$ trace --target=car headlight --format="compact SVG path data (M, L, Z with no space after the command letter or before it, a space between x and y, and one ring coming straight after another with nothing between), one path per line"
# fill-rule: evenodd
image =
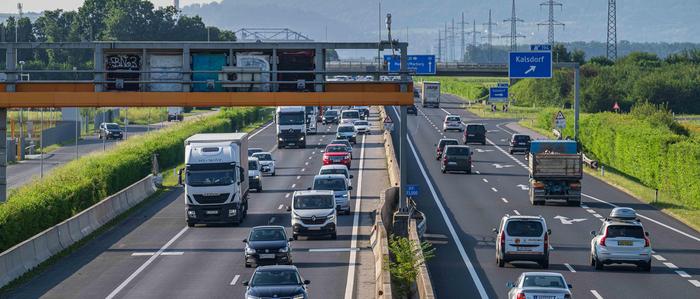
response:
M261 297L258 297L250 295L246 295L246 299L261 299ZM301 298L303 299L303 297Z
M192 218L196 218L196 212L192 210L188 211L187 210L188 217Z
M343 196L341 197L347 198L348 196L348 194L346 193L341 195Z
M281 253L285 253L289 252L289 248L287 245L286 247L279 249L280 254Z
M292 298L295 299L305 299L305 295L303 294L298 294L300 295L296 295Z
M335 219L335 214L331 214L326 218L331 221Z
M248 247L245 248L245 253L248 254L255 254L256 252L256 250Z
M258 176L257 174L254 178L257 180L261 179L260 178L259 174Z
M285 140L282 138L277 139L280 141L281 141Z
M302 137L298 140L303 141L304 139L304 137Z
M292 213L292 218L295 220L301 220L301 217L294 213Z

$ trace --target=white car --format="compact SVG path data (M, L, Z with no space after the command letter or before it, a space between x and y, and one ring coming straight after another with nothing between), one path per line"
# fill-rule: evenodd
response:
M454 130L461 132L464 130L463 124L460 116L456 115L447 115L444 120L443 125L443 131Z
M567 283L563 275L559 273L547 272L524 272L519 277L516 282L510 282L506 284L509 289L507 299L538 299L542 298L553 299L570 299L572 295L571 291L572 285Z
M651 271L651 258L652 250L649 237L649 233L645 231L641 223L636 217L636 213L633 209L620 207L612 210L610 216L606 218L598 232L592 230L593 239L591 240L590 261L591 265L597 270L602 270L606 264L634 264L647 272Z
M360 113L358 110L343 110L340 115L340 124L344 124L347 123L352 124L357 120L361 120Z
M504 267L505 263L513 261L528 261L537 262L542 268L547 269L549 266L549 236L551 232L547 227L544 217L538 216L513 216L507 215L502 218L498 228L493 230L497 234L496 251L496 259L499 267Z
M323 175L340 174L345 176L346 177L348 186L352 186L352 180L354 177L350 172L346 166L341 164L329 164L331 165L326 165L322 166L318 173L318 175Z
M360 134L370 134L370 124L368 121L362 120L357 120L359 121L355 121L354 124L355 128L359 135Z
M261 166L261 169L262 173L266 173L272 175L270 176L275 176L276 174L275 160L273 158L271 153L269 152L257 152L252 155L252 157L257 158Z

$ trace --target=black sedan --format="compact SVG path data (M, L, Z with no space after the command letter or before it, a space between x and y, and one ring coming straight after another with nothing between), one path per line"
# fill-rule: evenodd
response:
M310 280L302 280L300 275L296 266L285 266L277 265L275 266L263 266L256 269L250 281L243 282L243 285L247 287L245 298L301 298L305 299L309 298L306 286L310 284Z
M246 243L245 250L245 266L250 268L253 264L257 265L264 264L292 264L292 250L289 243L293 240L287 236L283 226L258 226L251 229L248 239L244 239L243 242Z

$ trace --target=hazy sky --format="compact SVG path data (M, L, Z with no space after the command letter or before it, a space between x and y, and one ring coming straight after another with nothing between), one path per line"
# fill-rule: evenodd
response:
M17 4L18 2L23 4L24 11L39 12L46 10L62 9L67 10L74 10L82 4L85 0L6 0L0 0L0 12L9 12L13 13L17 12ZM180 0L180 5L183 6L195 3L205 3L214 2L214 0ZM172 5L173 0L151 0L156 7L161 6Z

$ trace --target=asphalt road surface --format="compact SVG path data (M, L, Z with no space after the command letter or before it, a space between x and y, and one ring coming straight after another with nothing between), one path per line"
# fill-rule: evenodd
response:
M263 177L263 193L250 192L248 216L241 226L200 226L188 228L185 222L185 202L182 188L177 188L137 212L25 283L0 297L33 298L244 298L245 287L241 283L249 279L254 269L244 267L243 241L252 226L273 224L286 226L291 236L290 215L285 209L291 202L291 194L296 190L306 190L322 165L322 150L335 136L335 126L320 126L319 134L309 136L309 146L305 149L276 149L275 125L269 125L251 134L250 145L272 151L277 164L277 175ZM294 263L304 278L311 280L310 291L312 298L366 298L374 292L374 263L368 242L372 223L370 210L376 207L380 191L389 186L381 134L359 137L353 153L354 159L351 171L354 176L351 205L353 214L339 216L337 240L301 237L292 243ZM378 113L373 113L371 118L376 129Z
M698 232L652 207L637 200L600 180L586 175L582 182L583 200L581 207L571 207L562 205L532 206L528 198L528 174L523 154L509 155L507 146L513 131L504 126L513 120L484 120L460 108L462 100L443 94L443 108L420 108L417 116L408 116L410 142L408 184L418 184L422 193L416 200L419 207L427 216L426 240L432 242L436 249L436 256L428 264L437 298L505 298L507 294L506 283L514 280L524 271L542 271L535 263L515 263L499 269L495 256L495 235L492 231L504 214L539 215L544 216L551 231L550 271L561 272L572 285L575 298L700 298L700 236ZM610 265L597 272L589 263L591 231L600 229L602 220L616 205L635 208L651 238L651 245L654 250L651 273L644 273L633 266L621 265ZM465 123L474 122L484 123L488 129L486 146L471 145L473 152L473 174L442 174L434 155L437 141L444 137L461 139L460 132L442 132L442 123L446 114L461 115ZM398 119L396 108L386 107L393 119ZM394 132L394 142L398 145L398 134Z

